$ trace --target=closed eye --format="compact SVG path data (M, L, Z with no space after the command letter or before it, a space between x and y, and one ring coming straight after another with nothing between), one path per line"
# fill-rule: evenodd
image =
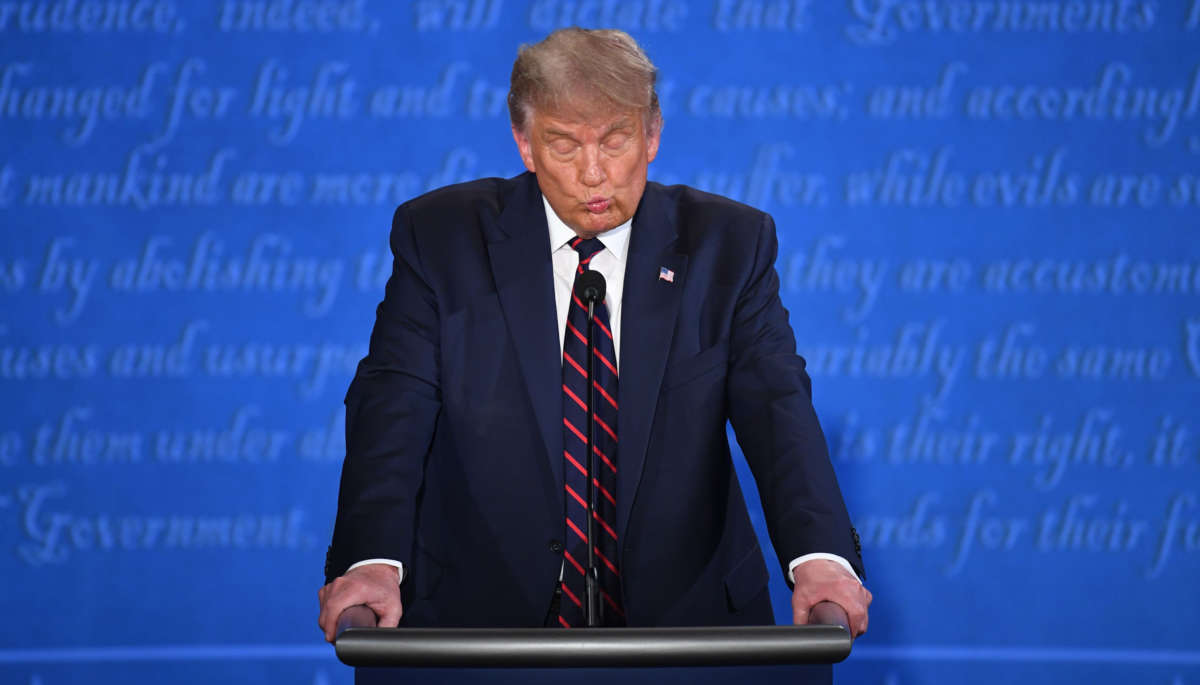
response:
M626 147L631 139L631 137L628 133L620 132L616 132L605 137L603 141L604 148L611 151L618 151Z
M549 146L552 152L560 156L572 154L578 147L578 144L571 140L563 138L552 140Z

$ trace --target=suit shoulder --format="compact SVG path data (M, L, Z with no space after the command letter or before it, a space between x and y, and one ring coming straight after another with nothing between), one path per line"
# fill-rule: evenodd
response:
M666 197L685 225L697 223L716 224L740 224L751 223L758 225L770 216L766 212L724 196L704 191L685 185L673 185L667 186L652 182L647 184Z
M705 243L734 244L741 248L754 245L764 236L774 231L774 224L769 214L756 208L720 195L707 192L685 185L664 186L656 183L648 186L648 190L661 194L666 200L674 219L683 248L689 251L695 246Z
M497 225L506 205L529 188L530 179L521 175L513 178L485 178L438 188L403 203L395 211L392 222L391 241L393 251L409 251L423 256L422 261L429 263L452 263L462 251L480 252L486 244L489 227Z
M463 224L462 219L489 214L498 215L503 205L503 199L512 189L515 180L491 177L450 185L431 190L400 205L396 211L397 220L401 215L407 215L414 225L418 227L431 219L444 226Z

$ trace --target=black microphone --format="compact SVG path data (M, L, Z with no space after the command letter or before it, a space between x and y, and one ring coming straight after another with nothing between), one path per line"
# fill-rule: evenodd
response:
M588 270L578 275L575 282L574 292L585 304L589 303L602 302L606 293L606 280L598 271Z

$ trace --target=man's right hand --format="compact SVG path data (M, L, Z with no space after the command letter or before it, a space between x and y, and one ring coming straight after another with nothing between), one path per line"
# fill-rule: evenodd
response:
M377 615L379 627L396 627L403 613L399 584L399 570L392 565L372 563L354 569L337 578L319 590L320 612L318 622L328 642L334 642L337 619L346 608L361 604L368 606Z

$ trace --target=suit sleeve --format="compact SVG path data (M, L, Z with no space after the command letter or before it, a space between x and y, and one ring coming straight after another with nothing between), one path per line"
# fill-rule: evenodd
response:
M327 556L325 573L327 581L342 574L354 562L378 558L407 562L413 548L416 502L440 409L439 360L439 313L435 294L424 274L417 243L406 205L396 210L390 241L394 267L378 310L367 355L360 363L346 395L346 455L342 471L333 539Z
M768 528L786 578L790 584L789 562L802 555L819 552L835 554L849 561L861 577L863 569L854 534L830 460L827 445L812 404L811 384L803 358L796 354L794 335L779 295L779 280L773 265L778 250L774 224L769 216L762 215L753 267L737 303L731 335L731 367L728 383L731 423L756 480Z

